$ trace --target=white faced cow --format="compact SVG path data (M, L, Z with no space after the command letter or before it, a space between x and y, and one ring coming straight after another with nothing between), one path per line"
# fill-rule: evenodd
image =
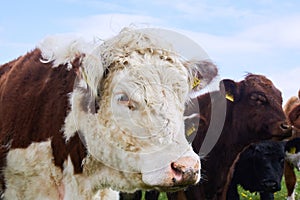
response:
M187 61L171 49L161 44L157 38L140 30L125 29L116 36L102 43L86 43L78 39L59 40L59 37L48 37L37 48L23 56L0 67L0 140L1 144L0 155L2 196L7 199L92 199L99 189L103 192L110 188L122 191L133 191L139 188L167 190L178 189L198 182L200 178L200 163L198 155L194 153L184 134L184 108L190 92L194 89L200 89L209 83L217 74L217 68L210 61ZM194 80L200 80L200 84L195 88Z

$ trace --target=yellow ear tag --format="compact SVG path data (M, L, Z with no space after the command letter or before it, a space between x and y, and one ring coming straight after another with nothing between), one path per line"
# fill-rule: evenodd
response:
M188 137L196 130L194 125L186 131L186 136Z
M230 102L234 102L234 96L232 94L228 93L226 93L226 96L225 96L227 100L232 101Z
M296 149L297 148L293 147L289 150L289 153L294 154L296 153Z
M200 83L200 79L199 79L196 77L195 76L192 86L193 89L199 85Z

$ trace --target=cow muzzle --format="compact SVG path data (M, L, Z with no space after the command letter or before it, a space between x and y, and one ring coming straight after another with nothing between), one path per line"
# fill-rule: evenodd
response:
M142 172L142 179L145 185L147 185L147 189L156 189L162 191L174 191L179 190L191 185L198 183L200 179L200 172L201 166L199 156L193 152L194 155L185 155L174 160L170 162L163 167L156 170L153 170Z
M171 177L170 177L173 184L173 186L186 186L191 184L195 184L199 181L200 177L200 161L196 160L192 157L183 157L172 163L171 164L170 168L171 172Z
M278 181L272 180L263 180L261 183L261 185L264 191L273 192L279 191L281 188L280 183L276 182Z
M274 130L272 135L272 139L277 139L281 140L288 137L291 137L293 132L293 126L290 125L286 122L281 122L283 123L279 123L278 126L280 128L275 128L279 131Z

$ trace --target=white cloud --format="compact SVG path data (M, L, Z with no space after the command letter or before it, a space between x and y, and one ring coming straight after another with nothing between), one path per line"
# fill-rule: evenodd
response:
M247 39L247 40L260 42L266 44L271 48L277 47L294 48L300 48L300 15L293 15L275 19L267 23L257 25L249 28L244 31L238 35L239 37Z
M286 103L289 98L293 96L297 96L299 89L300 91L299 78L300 70L300 66L294 68L286 70L282 69L282 71L273 72L273 73L269 75L269 77L273 82L276 86L278 88L282 91L282 93L284 104Z
M257 42L259 41L252 40L235 35L229 36L219 36L205 33L197 32L184 31L186 35L187 35L192 38L197 42L202 45L210 52L214 52L214 54L231 54L235 52L238 53L260 52L267 48L264 44Z
M300 51L300 28L299 24L300 20L300 15L298 16L291 16L280 19L276 19L270 22L250 27L242 31L234 33L235 34L225 36L221 35L216 35L198 32L183 31L192 38L193 38L199 43L204 45L209 51L219 54L231 54L235 53L239 54L244 53L260 53L265 52L276 51L282 48L292 49Z
M63 22L72 27L75 32L82 34L86 37L91 37L96 36L101 39L105 39L114 35L118 34L121 29L127 26L132 26L145 27L150 26L161 24L164 22L159 19L153 17L147 16L138 15L122 14L104 14L100 15L96 15L78 19L74 19Z
M256 14L250 10L245 8L238 8L233 4L226 1L219 1L215 2L202 0L184 0L186 1L178 0L174 0L171 2L169 1L153 0L152 3L156 5L168 7L170 9L177 11L182 14L180 17L188 18L190 19L194 19L198 21L204 21L211 20L217 18L225 18L223 17L234 18L244 16L252 17Z

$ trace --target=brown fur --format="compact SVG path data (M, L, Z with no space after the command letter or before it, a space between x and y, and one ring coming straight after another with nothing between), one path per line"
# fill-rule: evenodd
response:
M256 75L248 75L244 81L239 82L225 81L225 85L226 91L234 95L235 102L227 101L226 120L220 137L217 143L209 154L202 159L202 168L203 180L196 186L192 186L187 189L185 193L188 199L226 199L226 194L228 185L231 179L232 170L235 163L240 152L251 143L276 137L281 136L280 139L290 136L291 132L290 129L285 131L280 129L280 124L287 122L281 106L282 102L281 94L279 90L275 88L271 81L262 76ZM225 98L224 94L217 92L203 95L198 98L200 109L200 114L205 117L210 121L211 103L211 99L218 102L221 98ZM265 105L259 100L256 101L250 100L252 92L259 92L259 94L264 94L269 102ZM198 141L197 136L193 142L194 151L199 152L200 147L203 140ZM206 134L207 126L206 129L198 129L197 135Z
M287 190L287 196L291 196L294 190L296 183L297 180L296 175L294 170L294 166L289 163L286 160L284 163L284 171L285 183Z
M61 167L69 154L74 165L74 170L76 174L82 172L81 162L86 155L86 151L77 134L66 143L61 130L69 108L68 95L72 90L76 74L76 70L79 64L79 59L75 59L72 70L67 70L66 66L60 66L53 68L51 63L44 64L40 62L41 56L40 49L36 49L19 58L0 67L0 105L2 105L0 108L0 141L3 146L7 146L11 141L10 149L21 148L26 148L33 142L39 142L51 139L51 144L53 151L55 165ZM7 151L0 151L0 164L2 169L5 165L5 158ZM1 177L1 181L4 185L3 177Z

